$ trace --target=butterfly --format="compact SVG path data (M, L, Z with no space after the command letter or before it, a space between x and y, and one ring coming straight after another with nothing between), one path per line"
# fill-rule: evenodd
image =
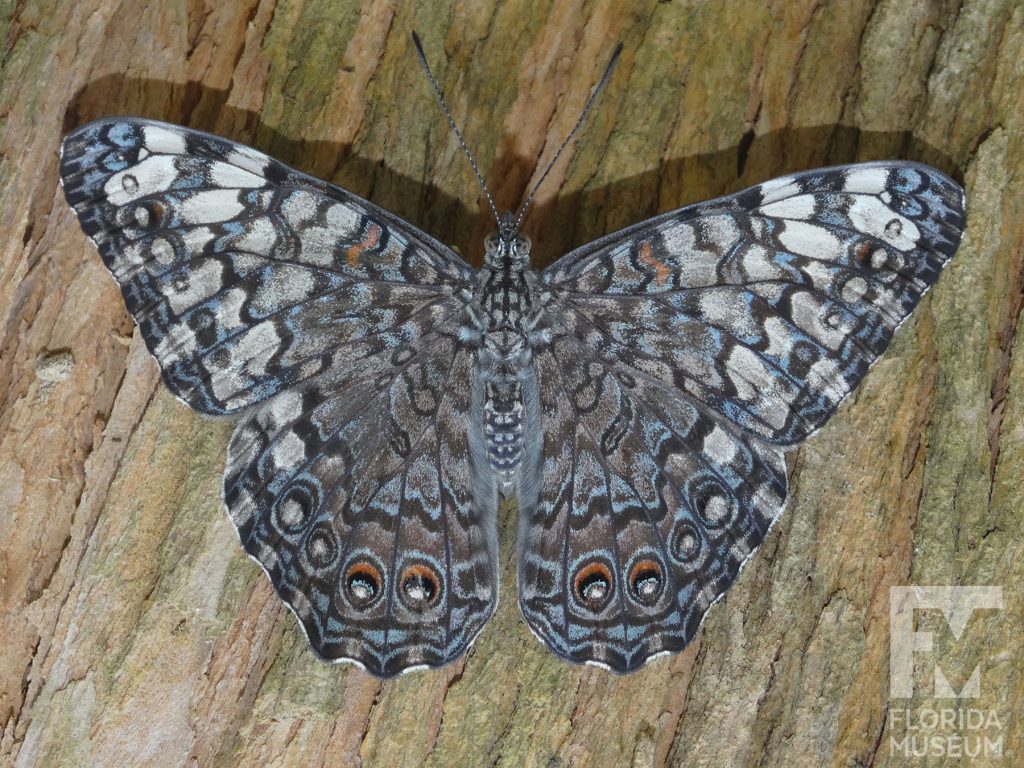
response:
M222 497L245 551L261 565L321 659L353 661L378 677L450 663L465 653L496 609L498 590L497 508L503 496L518 504L518 589L520 606L529 628L561 658L627 672L686 645L780 516L787 494L785 451L818 430L859 382L958 248L965 222L963 189L941 172L913 162L874 162L813 170L768 181L738 193L665 213L578 248L539 272L530 267L530 242L509 213L486 241L483 268L473 270L456 252L408 222L341 188L305 175L251 148L199 131L142 118L112 117L86 124L64 138L59 167L64 194L115 279L170 392L201 414L238 418L227 451Z

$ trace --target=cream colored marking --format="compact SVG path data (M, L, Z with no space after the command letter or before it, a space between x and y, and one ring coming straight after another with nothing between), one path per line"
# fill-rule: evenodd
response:
M801 190L794 182L792 177L784 177L768 181L759 186L762 194L762 206L766 204L801 194Z
M882 240L897 249L905 251L914 247L920 236L917 226L910 220L898 214L886 206L876 197L856 196L849 209L849 218L857 229ZM889 223L895 220L899 223L899 227L890 227Z
M872 194L879 194L886 191L886 183L888 175L888 168L867 168L848 171L844 182L844 190L851 193Z
M181 203L179 213L184 222L191 224L203 224L227 221L236 217L243 209L243 205L238 199L238 192L233 190L211 190L195 193Z
M279 468L291 467L301 462L305 457L305 443L294 432L289 431L275 441L271 450L275 465Z
M247 231L237 240L235 245L236 249L263 255L269 254L272 250L277 241L277 234L268 218L258 218L247 224Z
M860 277L854 277L845 283L842 290L842 297L845 302L850 303L854 303L860 300L864 295L868 287L866 281Z
M177 175L172 158L168 156L153 156L111 176L104 185L104 192L109 203L116 206L122 206L133 200L165 190L170 187ZM124 184L127 177L135 178L135 187Z
M263 177L267 166L269 163L269 158L256 150L248 147L241 146L237 146L226 156L225 161L239 168L257 175Z
M705 437L703 444L703 452L722 465L730 465L734 459L737 451L736 440L716 425L711 432Z
M164 238L158 238L153 240L150 246L150 250L153 257L156 262L165 266L174 262L175 258L175 254L172 245Z
M805 194L792 197L768 204L762 204L759 209L759 213L772 217L797 220L805 220L814 215L815 201L814 196Z
M304 519L304 512L302 506L293 499L290 499L282 505L280 515L281 520L287 527L294 527L302 523Z
M839 239L825 228L816 225L795 221L788 221L778 237L781 244L788 250L796 254L819 260L835 261L842 257L844 250Z
M222 265L214 260L206 260L188 274L188 287L184 290L179 291L174 288L173 280L163 283L161 287L162 292L174 313L180 314L214 295L222 286Z
M143 128L144 145L153 153L162 154L180 155L185 153L185 139L182 133L160 126L148 125Z
M263 186L266 182L264 178L234 165L222 162L213 162L210 167L210 178L215 185L233 188L251 188Z

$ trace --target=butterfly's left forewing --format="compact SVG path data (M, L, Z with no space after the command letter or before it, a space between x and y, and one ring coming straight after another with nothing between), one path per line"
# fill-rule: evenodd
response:
M545 433L536 491L521 506L519 587L521 604L529 625L561 656L630 671L664 650L677 650L690 640L710 604L726 590L781 511L787 490L782 448L801 441L823 424L860 380L956 250L964 225L962 189L945 175L924 166L900 163L872 163L813 171L781 178L734 195L676 211L602 239L562 258L541 275L546 293L543 335L551 342L535 351Z
M418 665L441 665L461 655L494 610L497 592L495 510L498 496L487 471L476 471L470 415L474 408L472 354L457 338L472 271L456 254L415 227L345 191L300 173L248 147L181 127L135 118L112 118L91 123L67 135L61 151L61 177L66 197L116 280L169 389L193 408L208 415L243 414L232 438L224 482L225 503L245 548L267 571L278 592L298 616L314 648L324 658L354 660L385 677Z
M218 415L237 412L333 365L334 348L366 341L387 345L392 335L418 333L422 317L440 307L450 316L461 309L455 295L471 281L472 271L455 253L410 225L350 193L296 171L248 147L183 127L135 118L114 118L92 122L66 136L61 151L61 180L67 199L116 280L169 389L198 411Z

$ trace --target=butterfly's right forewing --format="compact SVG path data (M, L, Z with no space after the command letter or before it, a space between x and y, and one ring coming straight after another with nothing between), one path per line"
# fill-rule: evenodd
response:
M958 247L964 224L962 189L948 177L929 167L906 163L867 163L859 165L816 170L777 179L732 196L681 209L571 253L545 271L548 285L589 322L603 352L630 367L645 370L748 431L777 444L794 444L819 428L863 376Z

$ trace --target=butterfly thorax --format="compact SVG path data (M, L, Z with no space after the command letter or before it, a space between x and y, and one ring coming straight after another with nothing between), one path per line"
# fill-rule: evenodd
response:
M479 333L478 366L485 390L483 421L489 460L504 494L511 493L522 456L523 446L523 384L529 373L532 359L527 335L537 312L531 292L534 275L529 269L529 240L523 235L502 233L487 238L485 266L480 270L472 315Z

